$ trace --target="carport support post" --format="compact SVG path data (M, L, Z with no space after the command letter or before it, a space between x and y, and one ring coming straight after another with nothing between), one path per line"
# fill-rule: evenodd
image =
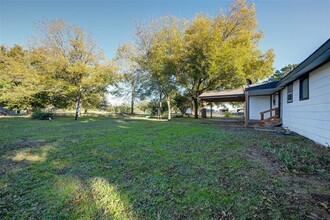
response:
M249 111L248 113L249 107L249 95L247 91L245 91L245 100L244 111L245 127L249 126L248 125L249 117Z
M211 113L210 117L212 118L212 114L213 108L212 110L213 104L213 102L211 102L210 105L211 109Z

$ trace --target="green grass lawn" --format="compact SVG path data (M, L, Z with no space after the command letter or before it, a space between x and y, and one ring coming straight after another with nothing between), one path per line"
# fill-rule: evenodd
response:
M57 118L52 122L35 120L21 117L1 117L0 122L0 219L7 219L162 219L172 219L291 218L330 218L330 151L298 135L285 135L262 132L219 124L201 124L201 120L177 119L171 122L137 119L105 117L84 117L76 121L68 117Z

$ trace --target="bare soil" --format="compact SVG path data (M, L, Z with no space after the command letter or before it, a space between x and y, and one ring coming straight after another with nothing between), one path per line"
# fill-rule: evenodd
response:
M286 172L285 166L272 155L261 148L250 145L242 156L246 159L252 161L260 168L265 170L270 177L268 178L279 179L283 182L283 186L286 190L286 193L278 196L283 199L287 199L287 202L294 206L298 207L301 205L308 206L312 207L312 213L304 213L304 217L309 217L313 219L330 219L330 183L316 175L298 175Z

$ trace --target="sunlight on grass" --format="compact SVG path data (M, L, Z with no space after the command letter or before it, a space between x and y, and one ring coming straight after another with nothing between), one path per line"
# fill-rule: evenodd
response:
M12 158L13 161L23 161L25 160L31 162L43 162L47 159L48 153L49 150L53 149L52 147L49 146L33 151L33 149L27 149L19 152L13 157Z
M111 216L115 219L133 219L134 213L132 213L129 209L127 202L125 202L121 196L117 191L115 186L113 184L109 184L108 181L102 178L98 177L99 178L94 178L91 183L92 193L93 197L98 208L103 210L103 215L106 216Z
M62 204L67 204L65 211L71 213L70 216L71 219L81 219L82 215L85 217L82 219L95 219L95 209L96 211L95 203L93 202L87 187L80 178L71 176L58 176L55 182L56 192L56 196L58 197Z
M117 127L124 129L129 129L129 127L120 125Z
M58 189L60 194L74 196L72 195L78 194L79 191L84 188L82 183L79 178L75 177L61 176L63 177L58 177L58 178L55 183L56 188Z
M69 166L69 162L65 160L61 159L63 160L52 160L51 163L53 167L54 168L59 169L63 169Z
M96 120L92 118L88 118L88 119L81 121L78 122L80 123L84 123L95 122Z
M15 161L21 161L26 160L30 162L42 162L46 160L48 154L45 152L41 154L33 154L29 152L19 152L12 158L14 162Z

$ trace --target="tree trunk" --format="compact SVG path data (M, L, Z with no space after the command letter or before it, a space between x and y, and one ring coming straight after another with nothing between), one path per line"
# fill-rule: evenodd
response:
M78 116L80 112L80 108L81 94L81 86L79 86L79 88L76 104L76 109L75 120L79 119L78 118Z
M135 89L134 85L132 85L131 96L131 115L135 114L134 113L134 105L135 91L134 93Z
M171 108L170 101L170 97L165 98L167 99L168 113L168 121L171 121Z
M87 114L88 110L89 109L85 109L84 113Z
M198 119L198 99L194 97L193 99L194 105L194 118L197 119Z
M162 119L162 95L160 91L159 103L158 114L158 119Z

